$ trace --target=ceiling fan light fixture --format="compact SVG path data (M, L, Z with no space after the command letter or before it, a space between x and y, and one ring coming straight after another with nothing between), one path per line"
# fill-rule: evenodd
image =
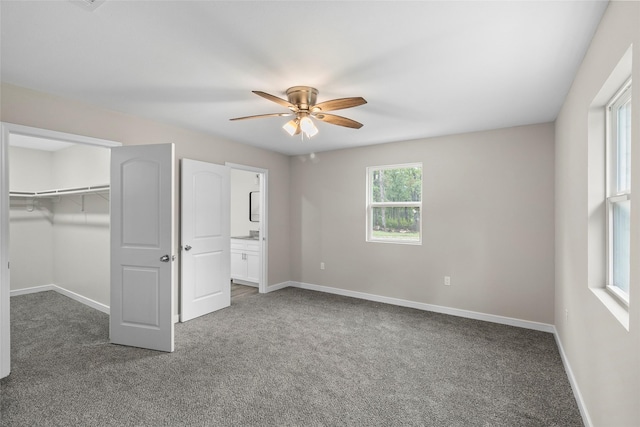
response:
M300 121L300 126L303 133L309 138L313 137L314 136L318 133L318 129L317 128L309 117L303 117Z
M289 109L289 113L273 113L231 118L230 121L269 117L292 116L296 117L283 125L283 129L291 136L301 134L302 139L315 137L319 131L311 118L316 119L329 124L356 129L362 128L362 124L354 120L326 112L359 106L368 103L363 97L338 98L322 102L316 104L318 90L308 86L293 86L286 90L287 100L261 91L251 91L259 96Z
M284 124L283 128L288 134L292 136L295 135L296 131L298 127L298 119L294 119Z

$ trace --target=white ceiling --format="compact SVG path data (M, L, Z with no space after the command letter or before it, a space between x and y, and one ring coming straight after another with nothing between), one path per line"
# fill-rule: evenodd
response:
M297 154L552 121L556 117L607 3L603 1L388 1L105 1L92 11L67 1L1 1L1 77L4 82L52 93L287 154ZM335 112L365 124L358 130L318 123L320 133L310 140L290 137L281 128L288 118L272 118L230 122L231 117L288 111L250 92L257 89L285 98L284 90L293 85L310 85L319 89L318 101L362 95L369 104Z

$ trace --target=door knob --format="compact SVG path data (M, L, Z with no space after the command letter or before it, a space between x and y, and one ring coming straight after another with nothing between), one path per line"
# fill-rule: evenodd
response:
M186 250L184 251L188 251L192 249L192 246L188 245L186 245L184 249Z
M170 256L168 255L163 255L160 259L161 262L169 262L170 260Z

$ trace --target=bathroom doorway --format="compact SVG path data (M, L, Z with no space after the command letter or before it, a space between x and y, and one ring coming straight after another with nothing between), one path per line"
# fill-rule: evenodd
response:
M226 163L231 169L231 270L232 282L238 285L256 287L259 293L267 293L268 277L267 270L268 248L268 170L249 166L231 163Z

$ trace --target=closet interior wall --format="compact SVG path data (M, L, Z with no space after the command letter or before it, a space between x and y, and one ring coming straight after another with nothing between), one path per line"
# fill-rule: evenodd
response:
M37 198L11 197L10 226L11 291L52 284L108 306L109 302L109 191L97 193L75 194ZM108 185L110 153L108 149L83 145L73 145L56 151L47 151L10 146L9 151L11 192L37 192L60 189Z

